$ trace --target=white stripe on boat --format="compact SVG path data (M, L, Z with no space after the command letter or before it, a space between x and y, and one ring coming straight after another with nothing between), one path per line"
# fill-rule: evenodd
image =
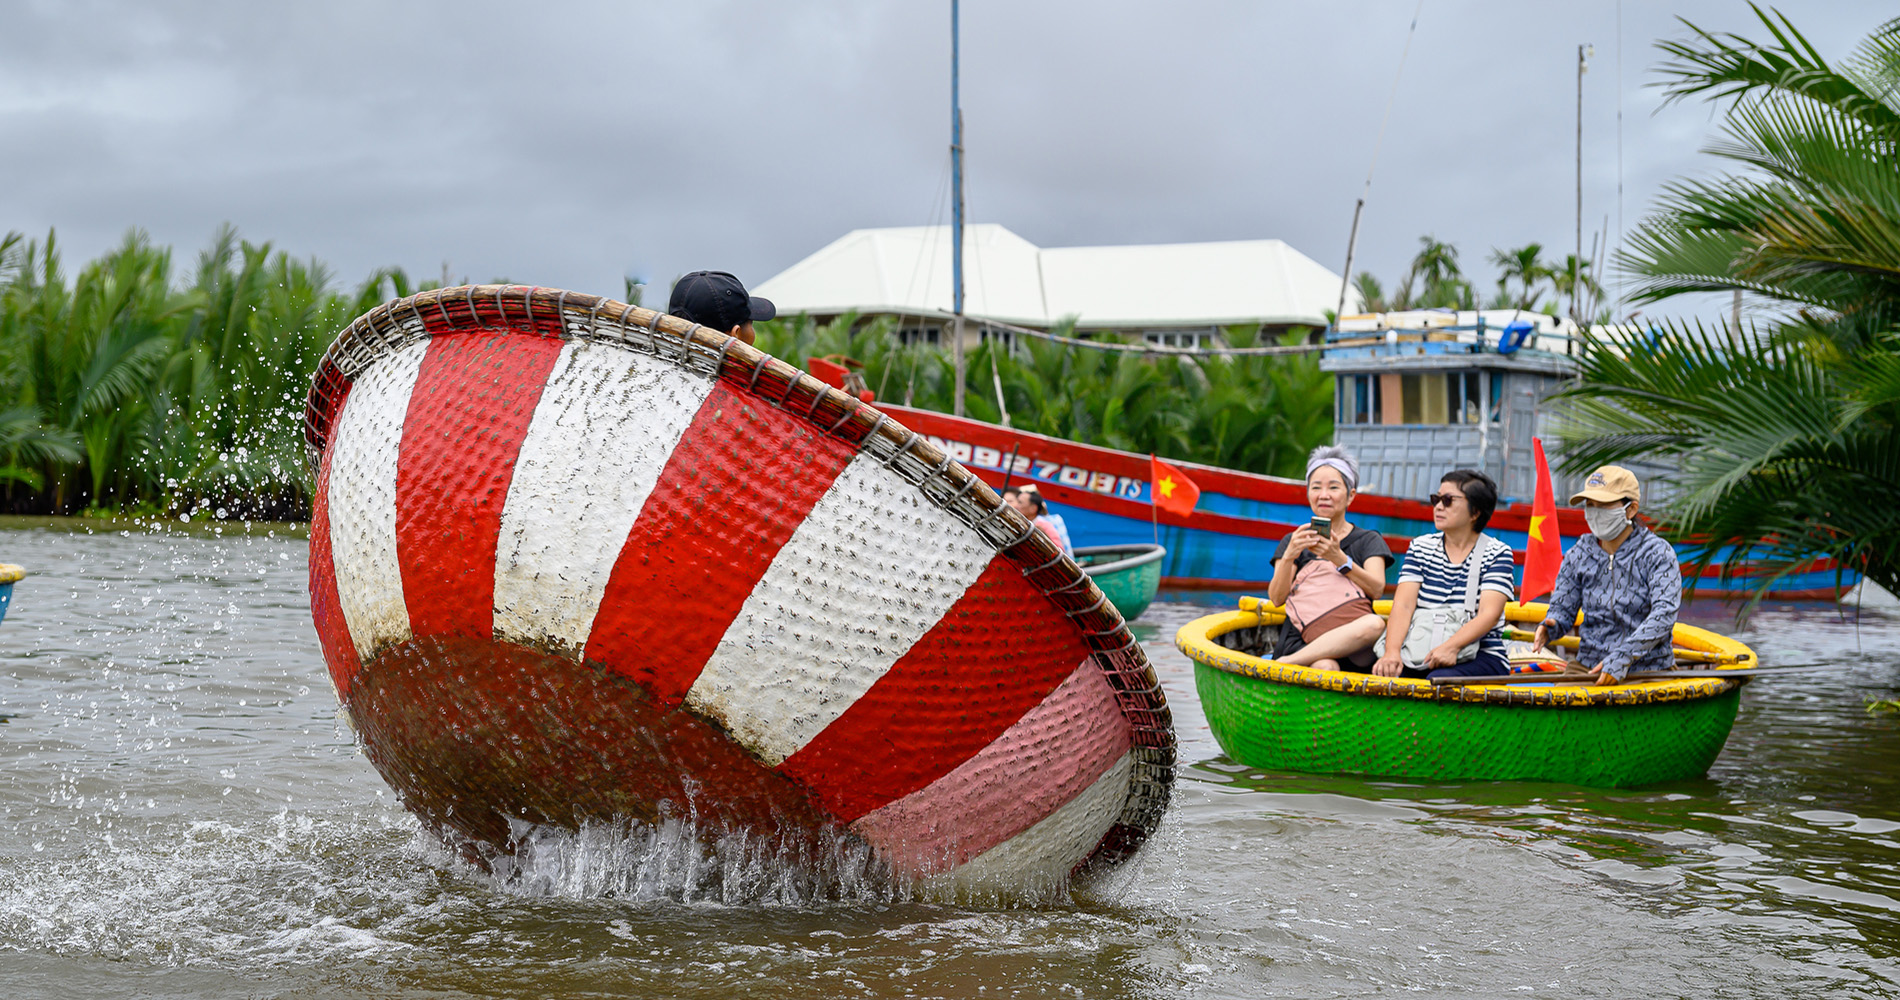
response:
M613 568L633 525L675 448L712 388L712 381L614 346L572 341L565 344L550 373L521 447L502 514L495 564L494 627L495 638L580 656Z
M407 640L411 634L396 547L396 487L399 446L409 404L428 345L426 339L389 354L355 379L333 432L328 502L332 554L340 607L361 662L367 663L380 648Z
M854 457L774 559L686 696L688 708L721 724L731 736L769 766L777 766L835 721L941 619L996 556L993 549L967 526L924 500L919 490L862 453Z

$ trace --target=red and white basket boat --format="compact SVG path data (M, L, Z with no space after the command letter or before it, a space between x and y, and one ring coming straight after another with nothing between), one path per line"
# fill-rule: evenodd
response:
M501 851L521 822L558 827L692 816L700 825L787 838L857 837L898 874L1002 888L1124 858L1152 832L1168 802L1175 748L1170 714L1149 662L1115 609L1074 565L966 469L874 408L720 332L595 296L512 285L428 291L372 310L343 331L321 362L308 406L307 438L318 473L310 549L312 611L335 686L374 765L430 829Z

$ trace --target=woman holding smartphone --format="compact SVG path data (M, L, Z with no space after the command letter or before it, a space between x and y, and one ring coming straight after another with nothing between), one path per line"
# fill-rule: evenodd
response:
M1380 533L1350 524L1345 516L1359 484L1356 462L1344 448L1323 445L1311 452L1306 473L1308 499L1313 518L1282 539L1275 553L1268 598L1287 609L1289 619L1272 659L1322 669L1368 669L1375 660L1370 648L1383 632L1385 623L1373 610L1371 602L1384 591L1386 569L1393 555Z

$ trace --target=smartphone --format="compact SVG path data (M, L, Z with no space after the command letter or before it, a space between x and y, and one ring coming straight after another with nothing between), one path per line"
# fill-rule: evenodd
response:
M1323 537L1330 537L1332 519L1318 516L1314 516L1311 520L1311 528L1315 533L1319 534Z

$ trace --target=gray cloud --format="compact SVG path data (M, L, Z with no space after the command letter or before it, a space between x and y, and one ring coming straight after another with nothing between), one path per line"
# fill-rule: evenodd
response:
M0 3L0 132L8 151L0 229L58 230L71 255L94 255L134 225L192 252L225 220L292 253L322 257L350 282L385 264L479 280L494 277L615 293L629 271L663 283L683 270L720 265L755 284L851 228L939 222L949 120L947 4L882 2L253 4ZM963 9L964 96L971 218L1002 223L1043 246L1279 237L1337 270L1415 3L1075 3L968 0ZM1536 240L1565 253L1574 240L1575 45L1594 41L1597 55L1585 80L1585 235L1616 222L1617 6L1426 2L1399 87L1362 231L1358 266L1389 278L1402 270L1421 233L1456 242L1471 269L1488 279L1487 250ZM1687 0L1672 7L1622 4L1623 222L1632 226L1669 177L1714 169L1697 151L1710 129L1706 106L1665 108L1647 83L1658 36L1680 34L1676 13L1709 27L1759 34L1744 3ZM1795 11L1794 20L1825 53L1842 53L1886 16L1872 4Z

